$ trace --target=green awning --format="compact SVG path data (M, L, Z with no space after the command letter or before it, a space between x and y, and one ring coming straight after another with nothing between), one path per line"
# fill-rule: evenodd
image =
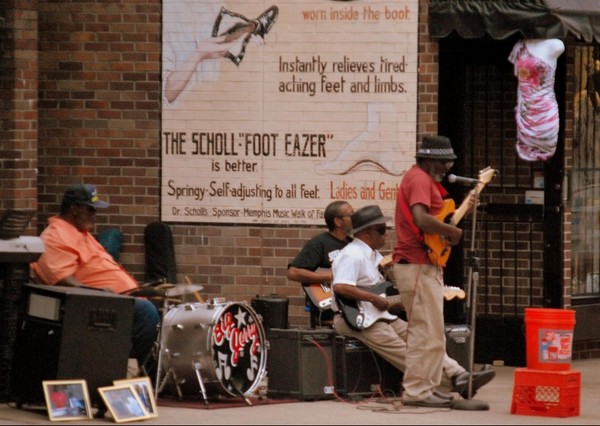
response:
M486 34L495 39L503 39L519 32L524 38L565 38L570 34L587 42L600 42L600 0L429 0L429 32L432 37L445 37L454 32L464 38L483 38Z

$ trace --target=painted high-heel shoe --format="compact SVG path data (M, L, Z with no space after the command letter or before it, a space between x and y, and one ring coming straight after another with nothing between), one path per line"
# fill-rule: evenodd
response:
M222 7L214 23L212 34L213 37L224 36L223 44L243 38L239 52L234 52L228 51L225 56L235 64L239 66L244 56L246 47L252 35L257 35L264 39L265 35L269 32L275 22L278 15L278 6L271 6L255 19L251 20L240 14L228 10L224 7ZM221 25L230 25L226 30L220 31Z

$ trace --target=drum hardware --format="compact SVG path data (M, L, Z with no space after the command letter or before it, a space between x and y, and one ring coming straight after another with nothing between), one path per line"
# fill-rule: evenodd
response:
M163 391L165 386L168 382L169 378L172 377L173 381L176 385L176 389L179 397L181 399L183 399L183 394L178 384L178 380L175 373L172 368L169 368L159 387L158 384L158 379L157 382L157 390L156 388L157 394L157 398L159 393Z
M157 359L156 375L155 382L155 398L158 398L160 388L161 390L164 385L160 385L160 379L162 364L162 330L165 318L169 305L169 298L164 296L163 300L161 320L158 326L157 339L154 346L154 350L157 351L156 357ZM165 375L165 382L166 380L168 375Z
M198 361L194 362L194 368L204 401L203 401L205 405L208 405L208 400L206 390L204 384L204 382L201 375L201 367L200 363Z
M253 405L249 399L245 396L241 389L244 383L240 383L240 381L238 377L232 377L231 382L232 387L237 394L245 401L248 406L252 406Z

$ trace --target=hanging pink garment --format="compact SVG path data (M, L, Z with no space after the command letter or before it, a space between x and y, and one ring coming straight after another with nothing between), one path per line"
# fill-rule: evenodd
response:
M508 59L515 65L515 74L518 79L518 98L515 113L517 136L516 150L520 158L527 161L545 161L550 159L555 153L558 138L559 124L559 112L554 90L555 74L556 67L530 53L524 41L520 40L515 45Z

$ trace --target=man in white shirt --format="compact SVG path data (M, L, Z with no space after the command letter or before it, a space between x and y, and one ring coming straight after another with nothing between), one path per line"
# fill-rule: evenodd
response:
M355 303L363 308L358 321L351 324L346 316L337 314L334 318L334 327L338 333L358 339L401 371L405 371L406 341L407 323L399 318L386 312L392 307L392 299L371 290L385 280L378 267L383 257L378 250L386 244L386 224L393 218L385 216L377 205L370 205L357 210L351 217L353 228L354 239L341 251L332 264L334 297L339 305ZM454 360L446 354L443 361L443 372L449 379L452 386L451 390L466 397L469 378L469 373ZM415 401L404 401L405 405L433 407L452 407L453 396L436 390L427 399ZM494 378L495 372L487 366L472 375L472 395L481 387Z

